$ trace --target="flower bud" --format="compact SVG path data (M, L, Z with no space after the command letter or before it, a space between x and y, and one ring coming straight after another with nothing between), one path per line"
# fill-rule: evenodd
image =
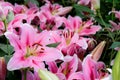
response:
M59 80L59 78L54 74L46 70L44 70L40 69L38 73L41 80Z
M5 17L1 6L0 8L0 20L4 20L5 18L3 17Z
M95 10L100 9L100 0L91 0L91 4L94 11Z
M58 9L58 12L54 15L61 15L59 16L64 15L68 13L72 10L72 7L70 6L66 7L65 7Z
M4 57L0 57L0 80L5 80L6 74L6 65Z
M112 67L112 79L115 80L120 80L120 75L119 77L120 73L120 52L119 50L114 60L114 63Z
M106 43L107 42L103 41L102 42L98 44L92 52L91 55L92 53L92 58L96 61L98 61L100 58L104 48Z
M96 42L94 39L90 39L88 42L88 51L91 51L95 48Z

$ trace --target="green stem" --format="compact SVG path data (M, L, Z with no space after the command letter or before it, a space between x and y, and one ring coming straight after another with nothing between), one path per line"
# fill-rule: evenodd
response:
M10 56L9 45L8 39L6 40L7 46L8 55Z
M112 11L114 10L115 4L114 0L112 2L113 6L112 4ZM112 12L112 20L113 20L114 14Z
M65 6L65 2L66 1L62 0L63 5Z
M105 27L106 28L107 28L106 24L102 17L100 10L98 10L98 15L102 22ZM109 33L111 32L107 30L113 42L115 41L111 33Z
M7 31L7 20L5 19L3 20L4 24L5 32ZM7 45L8 55L10 55L9 48L8 47L9 43L7 39L6 41Z
M3 20L4 24L5 31L4 32L8 31L7 30L7 20L5 19ZM6 40L7 46L8 55L10 55L10 52L8 47L9 43L8 40Z
M120 36L119 38L120 34L119 36L120 32L118 29L116 32L115 40L118 41L120 41Z
M27 69L22 70L24 71L24 80L26 80L27 76Z
M3 20L4 24L5 32L7 29L7 21L5 20Z
M110 61L109 66L110 66L112 60L115 54L114 49L112 49L111 53L112 53L110 57Z

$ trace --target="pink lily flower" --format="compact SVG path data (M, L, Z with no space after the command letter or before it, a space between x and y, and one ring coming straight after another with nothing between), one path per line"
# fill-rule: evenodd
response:
M88 46L86 41L85 38L79 37L79 35L78 34L68 30L64 30L63 32L62 45L63 45L62 48L66 47L74 43L78 44L80 46L84 49L87 49L87 45Z
M28 24L31 24L31 21L33 23L34 22L33 19L35 16L34 14L32 17L29 17L29 15L26 14L17 14L17 15L15 15L14 19L8 24L7 30L13 32L18 35L20 34L20 29L22 27L23 24L28 23ZM36 32L38 32L36 31ZM33 22L32 21L33 21Z
M102 28L98 25L93 25L93 24L92 20L89 20L85 22L83 22L81 18L77 16L75 17L73 17L69 16L67 21L67 19L63 19L65 20L64 23L66 28L72 31L74 31L78 33L80 35L89 35L94 34Z
M73 73L69 76L68 80L75 80L73 79L80 80L85 80L84 77L83 73L81 71L79 72Z
M62 56L61 52L57 49L50 47L48 47L44 45L42 45L41 40L42 40L40 36L40 34L36 33L35 29L31 26L27 24L23 24L23 26L21 28L21 32L19 36L11 32L6 32L5 35L9 40L11 44L14 48L15 52L13 56L10 60L7 65L7 69L10 70L10 71L19 69L24 68L31 67L29 68L34 68L36 72L37 71L38 71L39 68L44 68L43 60L44 61L53 61L59 59L63 58L62 57Z
M99 75L97 71L97 65L96 67L97 63L97 62L94 61L91 57L92 56L87 56L83 61L83 72L85 80L94 80L98 78L99 76L97 75Z
M45 30L41 32L41 37L40 35L41 39L41 43L45 45L55 43L61 43L61 39L60 32L59 30L53 31L49 31ZM57 48L59 49L58 46ZM37 39L36 41L38 41ZM46 35L45 36L45 34L46 34Z
M32 7L30 8L26 11L27 16L28 15L34 14L39 11L39 8L37 7Z
M105 64L102 62L97 62L101 55L104 47L105 46L105 42L104 41L100 43L92 52L92 53L87 55L84 59L82 63L82 71L80 71L71 75L70 80L74 79L89 80L99 80L104 76L106 75L103 75L107 73L104 73L104 74L100 71L104 69L105 69Z
M81 62L78 58L77 55L72 56L74 57L70 56L65 56L64 61L59 67L59 69L56 65L55 62L52 62L48 63L50 71L51 71L57 75L60 79L61 80L69 80L69 78L71 75L72 74L76 72L78 70L83 70L81 69L82 67ZM78 66L79 66L79 67L78 68ZM81 66L81 67L80 68L80 66Z
M112 31L112 32L118 30L120 30L120 23L118 21L118 24L110 20L111 21L109 21L112 26L113 27L109 29ZM115 13L115 17L119 19L120 21L120 11L112 11L110 12Z
M109 21L112 26L112 28L110 28L110 32L111 30L112 32L115 31L120 30L120 23L118 23L118 24L112 21Z
M63 17L52 17L50 18L46 18L45 21L41 21L40 24L40 28L43 30L56 30L62 25L63 21Z
M52 16L50 12L45 10L44 12L44 9L40 11L40 16L39 14L40 18L40 28L43 30L57 30L61 25L62 27L63 22L65 18L66 17L54 16L53 14Z
M93 50L91 54L87 55L84 59L82 63L82 72L80 72L79 75L81 73L81 75L79 76L78 75L77 73L75 74L74 75L74 76L78 76L77 78L74 78L77 79L78 78L84 80L100 80L102 76L104 76L106 75L102 75L102 74L101 70L105 69L105 64L102 62L97 62L99 59L102 53L103 49L105 45L105 41L102 42ZM103 73L105 74L107 73Z
M29 9L26 7L27 6L15 4L14 8L13 9L14 13L17 14L23 13L27 10Z
M72 44L67 47L62 49L62 53L66 56L67 55L73 56L75 54L82 60L84 57L84 53L85 55L86 50L82 48L82 47L75 43Z
M25 21L27 19L27 15L23 14L17 14L19 15L15 15L14 19L9 23L7 29L8 31L12 31L13 33L13 29L17 28L16 27L20 27L22 25L23 19ZM20 26L18 26L18 25L19 25Z
M97 47L93 50L91 54L87 55L83 61L83 72L85 80L94 80L98 79L99 80L101 77L102 72L99 70L105 69L105 64L102 62L97 62L99 59L102 53L104 46L105 48L105 43L107 42L104 41L100 43L99 43Z
M27 71L26 74L26 80L34 80L34 75L31 71ZM22 73L22 80L24 80L24 72L20 72Z
M68 55L73 56L75 54L77 54L79 58L83 59L84 54L86 49L87 49L88 45L86 39L82 37L78 37L80 36L76 33L72 32L68 30L64 30L62 34L63 34L62 39L61 37L62 41L61 39L61 44L58 46L60 50L61 50L64 55Z
M63 73L66 77L67 78L68 78L70 74L76 71L77 71L78 66L77 68L78 64L78 60L77 55L74 55L73 58L69 56L66 56L64 61L58 69L58 72L56 73Z
M92 55L87 55L84 59L82 63L82 70L71 74L69 78L67 79L70 80L77 79L77 80L81 79L79 80L100 80L101 76L102 77L106 75L101 75L103 74L99 71L105 68L105 64L101 62L97 62L92 59Z
M49 2L50 3L46 3L44 7L43 5L41 8L41 10L46 12L47 11L52 15L60 16L64 15L68 13L72 10L72 7L71 6L67 7L62 7L61 5L57 4L52 4Z
M55 61L51 61L53 62L47 62L48 68L52 73L57 73L58 69L58 67Z
M109 73L103 72L101 71L105 69L105 64L102 62L98 62L99 59L102 53L103 49L105 45L105 41L102 42L93 50L91 54L88 55L84 58L82 64L81 61L80 62L75 54L73 57L69 56L66 56L64 60L65 60L57 69L57 67L55 63L56 62L48 63L49 67L49 70L56 74L60 79L61 80L71 80L75 79L80 80L78 79L85 80L98 80L102 79L104 80L103 77L108 77L107 74ZM78 67L81 66L80 68Z
M40 13L41 17L45 17L41 19L44 19L42 20L41 20L40 24L40 28L43 30L47 30L45 29L50 30L55 30L59 28L62 24L64 19L64 17L60 17L59 15L63 15L63 13L66 14L69 9L70 11L69 7L64 8L63 9L61 5L57 4L53 4L53 5L50 3L46 3L46 5L41 7L41 9Z
M108 73L102 70L105 70L106 68L104 63L102 62L98 62L93 59L92 60L92 55L90 55L86 56L86 57L83 61L83 69L84 79L87 80L104 80L105 79L106 80L106 78L110 77L109 73Z
M7 2L0 2L0 17L2 20L6 19L6 15L7 16L9 11L13 11L13 5Z
M115 13L115 17L119 19L120 21L120 11L112 11L110 12Z
M14 19L8 24L7 30L10 31L15 32L16 34L16 30L14 30L20 28L23 24L27 23L33 26L36 30L37 33L38 31L36 27L37 26L40 24L40 20L41 16L39 18L38 16L40 15L38 11L37 13L33 13L27 14L28 13L24 14L19 14L15 15Z

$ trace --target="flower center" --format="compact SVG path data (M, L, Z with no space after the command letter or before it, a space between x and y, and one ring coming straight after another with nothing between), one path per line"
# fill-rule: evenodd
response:
M69 68L69 63L67 63L66 66L66 68L62 71L65 76L68 76L71 70L71 68Z
M44 53L44 49L41 44L36 43L31 46L28 46L26 49L26 53L25 58L27 58L31 56L37 56L41 53Z
M65 31L63 31L63 35L65 38L67 46L68 45L69 45L74 34L74 32L67 30Z
M57 11L59 10L54 10L51 12L53 16L54 15L59 12Z
M84 21L78 29L77 31L76 29L77 33L80 33L83 29L83 27L85 23Z

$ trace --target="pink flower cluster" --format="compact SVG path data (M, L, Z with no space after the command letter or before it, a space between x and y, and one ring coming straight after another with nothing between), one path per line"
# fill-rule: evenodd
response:
M112 27L110 30L113 32L114 31L120 30L120 11L112 11L112 13L115 13L115 17L119 20L118 23L114 22L110 20L109 22L111 23Z
M96 32L100 30L102 28L98 25L94 25L94 20L90 19L86 21L82 20L79 16L71 16L69 15L66 19L65 15L71 11L72 7L71 6L65 7L59 4L51 4L48 0L44 5L39 8L35 6L30 6L29 8L23 5L19 5L17 4L13 5L7 2L0 2L0 34L3 35L3 34L8 38L10 43L14 48L14 53L12 57L9 61L7 65L7 69L11 71L14 70L21 70L25 68L29 68L29 70L27 73L27 80L40 80L37 73L39 69L47 69L58 76L60 80L99 80L108 75L108 74L103 71L106 68L104 63L98 61L102 52L98 51L102 51L101 47L97 47L91 54L85 54L87 50L89 52L93 50L95 46L95 40L89 36L96 34ZM11 21L6 24L5 20L8 16L10 11L14 12L14 17ZM59 45L55 47L49 45L54 44L58 44ZM105 41L100 44L104 45ZM31 71L32 69L34 72L33 74Z

